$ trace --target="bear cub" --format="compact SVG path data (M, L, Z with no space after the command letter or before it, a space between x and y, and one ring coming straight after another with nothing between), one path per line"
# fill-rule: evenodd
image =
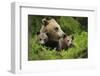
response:
M58 51L65 49L69 49L68 48L73 46L73 41L74 37L71 35L65 35L57 41L49 40L49 39L46 33L38 32L37 35L38 42L42 45L49 47L52 49L54 49Z
M52 49L56 49L58 45L59 42L58 41L54 41L49 39L46 33L41 32L37 32L37 37L38 43L47 47L50 47Z
M64 35L63 37L59 39L57 50L69 49L67 48L74 46L73 43L73 39L75 38L71 35Z

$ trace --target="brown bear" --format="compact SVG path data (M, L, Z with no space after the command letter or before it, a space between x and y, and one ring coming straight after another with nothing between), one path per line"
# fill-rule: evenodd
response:
M39 44L43 44L47 43L48 39L48 35L47 37L46 33L41 33L43 32L39 33L41 32L37 32L37 40Z
M52 18L50 19L47 18L49 17L42 19L42 24L43 24L40 30L40 32L45 33L46 33L49 39L49 40L54 41L59 41L59 38L63 37L64 33L65 34L62 30L60 26L56 21L56 20Z
M40 44L44 45L52 49L54 49L58 51L65 49L67 49L72 46L73 46L73 39L74 39L72 35L67 36L69 35L64 35L63 37L58 40L60 41L57 41L49 40L47 35L45 34L47 33L43 33L39 32L37 33L37 37L39 44Z
M53 49L57 48L59 42L57 41L53 41L49 40L47 35L45 34L47 33L37 32L37 40L39 44L49 47L49 48Z
M43 19L42 20L42 24L43 24L38 35L38 37L40 40L39 39L40 42L39 43L44 45L48 47L51 47L52 49L56 48L56 50L59 50L66 49L72 45L73 37L70 35L66 36L68 35L65 35L65 34L60 27L60 26L56 21L55 19L51 18L50 19L47 17Z
M68 48L73 46L73 41L74 37L71 35L64 35L63 38L60 38L58 43L57 50L59 50L68 49Z

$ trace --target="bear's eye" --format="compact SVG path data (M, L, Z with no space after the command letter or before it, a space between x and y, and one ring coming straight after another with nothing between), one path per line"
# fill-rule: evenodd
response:
M43 39L38 39L41 41Z
M69 42L69 40L66 41Z
M53 28L56 30L54 31L58 31L58 27Z

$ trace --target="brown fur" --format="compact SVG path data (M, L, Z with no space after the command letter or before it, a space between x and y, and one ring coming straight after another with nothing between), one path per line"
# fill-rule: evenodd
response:
M68 49L69 47L73 45L73 38L70 34L69 36L64 36L63 38L59 39L58 51L59 50Z
M48 36L50 40L54 40L55 41L60 40L58 39L64 35L64 33L60 27L60 26L55 20L55 19L46 20L45 17L42 21L43 24L40 31L41 32L47 33Z

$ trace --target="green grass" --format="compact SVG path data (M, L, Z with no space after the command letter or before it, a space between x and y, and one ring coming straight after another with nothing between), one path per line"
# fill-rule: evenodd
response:
M88 27L88 18L86 17L78 17L74 18L76 17L60 16L59 17L55 16L55 19L57 19L57 21L60 25L61 29L67 34L70 34L74 36L74 40L73 41L74 47L70 48L69 48L66 50L64 49L60 51L53 50L55 49L50 50L50 48L43 46L38 43L36 39L37 39L36 37L36 33L40 30L41 26L41 20L45 17L43 16L35 16L30 15L29 17L28 15L28 60L47 60L62 59L73 59L84 58L88 58L88 29L87 31Z
M61 59L70 59L83 58L87 58L88 55L87 50L88 50L87 43L87 38L88 40L87 35L88 37L87 32L83 32L79 34L74 34L74 42L73 40L74 47L70 48L69 48L66 50L57 51L53 49L51 50L47 47L43 46L39 44L38 43L36 39L36 36L32 37L29 37L32 39L29 39L29 45L32 45L30 46L29 47L28 56L28 60L46 60Z

